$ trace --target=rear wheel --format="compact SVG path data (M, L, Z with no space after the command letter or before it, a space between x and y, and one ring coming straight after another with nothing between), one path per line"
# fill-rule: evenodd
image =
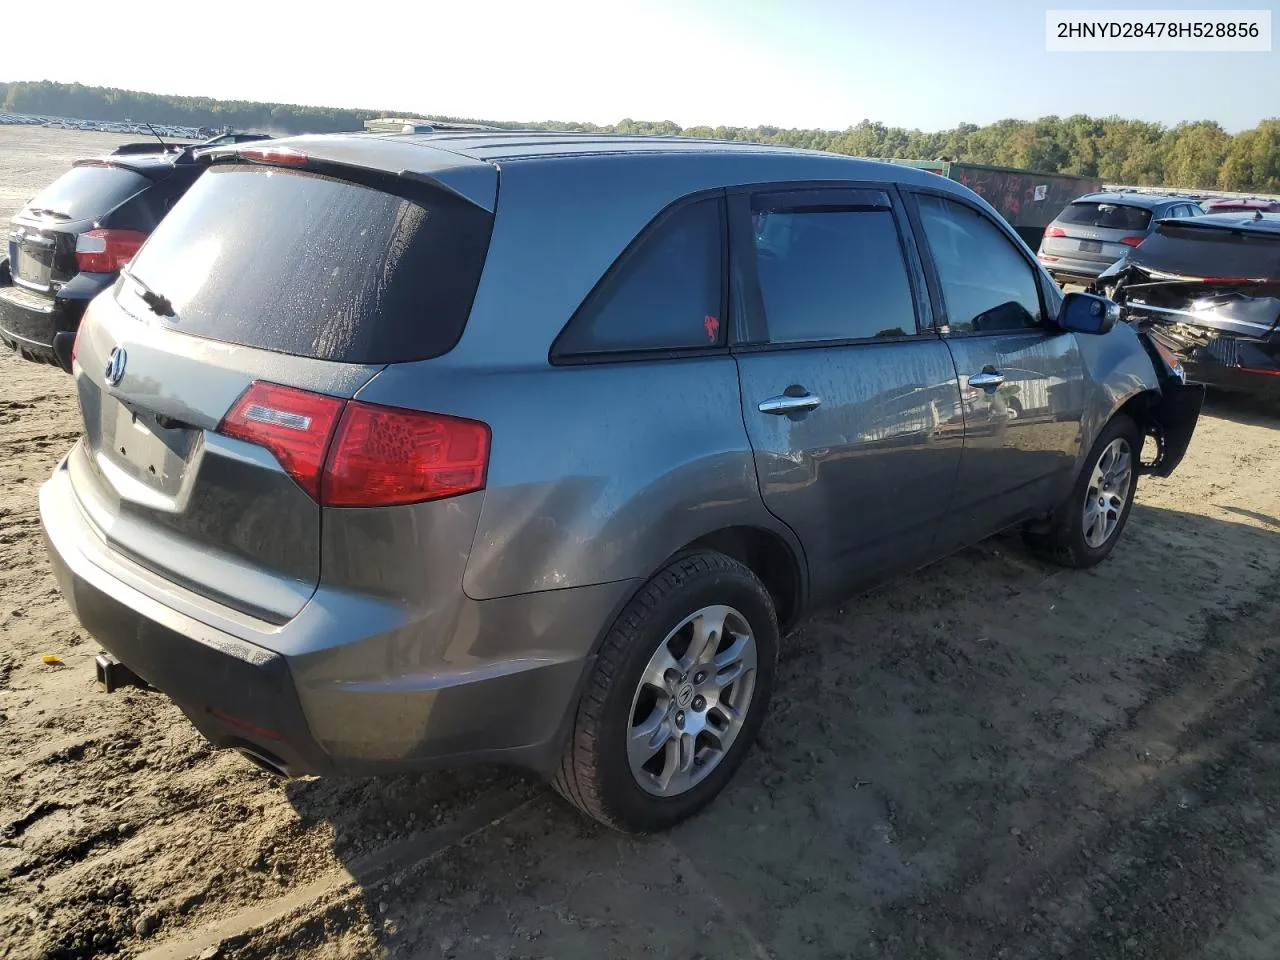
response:
M1135 423L1127 415L1119 414L1109 422L1098 437L1068 498L1056 509L1050 529L1044 533L1028 534L1026 538L1031 545L1062 565L1075 568L1086 568L1101 562L1114 548L1128 519L1136 492L1138 459L1140 454L1142 437Z
M577 710L572 733L553 785L566 799L603 824L628 832L660 831L699 811L721 791L743 759L767 711L777 655L778 627L772 600L760 580L745 566L718 552L704 551L677 558L651 579L620 615L606 638Z

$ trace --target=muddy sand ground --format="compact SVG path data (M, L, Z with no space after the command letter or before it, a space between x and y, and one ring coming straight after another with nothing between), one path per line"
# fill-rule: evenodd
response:
M1274 958L1280 955L1280 636L1280 417L1251 403L1215 398L1183 467L1171 480L1144 480L1125 538L1108 562L1091 572L1064 572L1030 557L1012 536L991 541L809 620L786 640L772 718L735 782L710 811L662 837L627 839L589 824L536 781L503 771L478 770L376 781L272 780L235 755L210 751L171 702L156 692L98 693L93 682L93 644L59 598L38 536L36 489L79 432L69 377L4 355L0 365L0 958L117 956L527 958L671 957L830 958ZM0 127L0 219L79 154L115 141L106 135Z

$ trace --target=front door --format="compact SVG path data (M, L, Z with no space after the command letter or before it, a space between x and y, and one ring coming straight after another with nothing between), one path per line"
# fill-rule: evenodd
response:
M1080 450L1084 392L1084 367L1074 335L1047 326L1038 268L1000 225L975 206L933 194L915 195L918 219L931 263L930 273L946 325L945 341L954 356L965 412L965 442L953 502L940 546L946 549L977 541L1008 525L1046 511L1070 488Z
M892 189L779 190L733 197L735 282L744 311L746 342L736 348L744 415L765 506L795 531L805 550L814 603L839 601L858 586L926 562L959 465L963 433L958 384L949 349L918 314L928 309L920 267Z

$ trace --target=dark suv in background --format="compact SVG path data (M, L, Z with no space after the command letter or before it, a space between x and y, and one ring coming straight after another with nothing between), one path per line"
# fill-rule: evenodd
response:
M201 144L140 143L123 145L110 155L77 161L71 169L43 190L12 219L7 236L7 259L0 259L0 340L26 359L70 367L69 350L87 303L112 283L168 211L205 169L197 160L200 149L264 137L260 135L232 133Z
M1059 282L1090 282L1144 239L1161 218L1202 216L1199 201L1189 197L1141 194L1124 192L1085 195L1072 202L1045 229L1037 256L1042 265Z
M1280 214L1258 212L1210 214L1194 220L1165 220L1128 256L1100 276L1095 289L1114 298L1180 358L1190 379L1223 389L1280 400Z

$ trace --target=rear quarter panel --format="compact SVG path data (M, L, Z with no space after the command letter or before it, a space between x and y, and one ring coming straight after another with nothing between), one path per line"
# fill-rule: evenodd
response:
M765 510L758 491L754 462L742 420L736 363L728 356L554 367L479 375L475 372L441 373L432 384L433 405L486 421L492 428L491 460L483 506L463 581L464 593L476 600L649 577L672 553L697 538L729 526L755 526L775 532L791 543L797 560L802 557L791 533ZM360 396L380 402L408 388L407 367L389 367Z

